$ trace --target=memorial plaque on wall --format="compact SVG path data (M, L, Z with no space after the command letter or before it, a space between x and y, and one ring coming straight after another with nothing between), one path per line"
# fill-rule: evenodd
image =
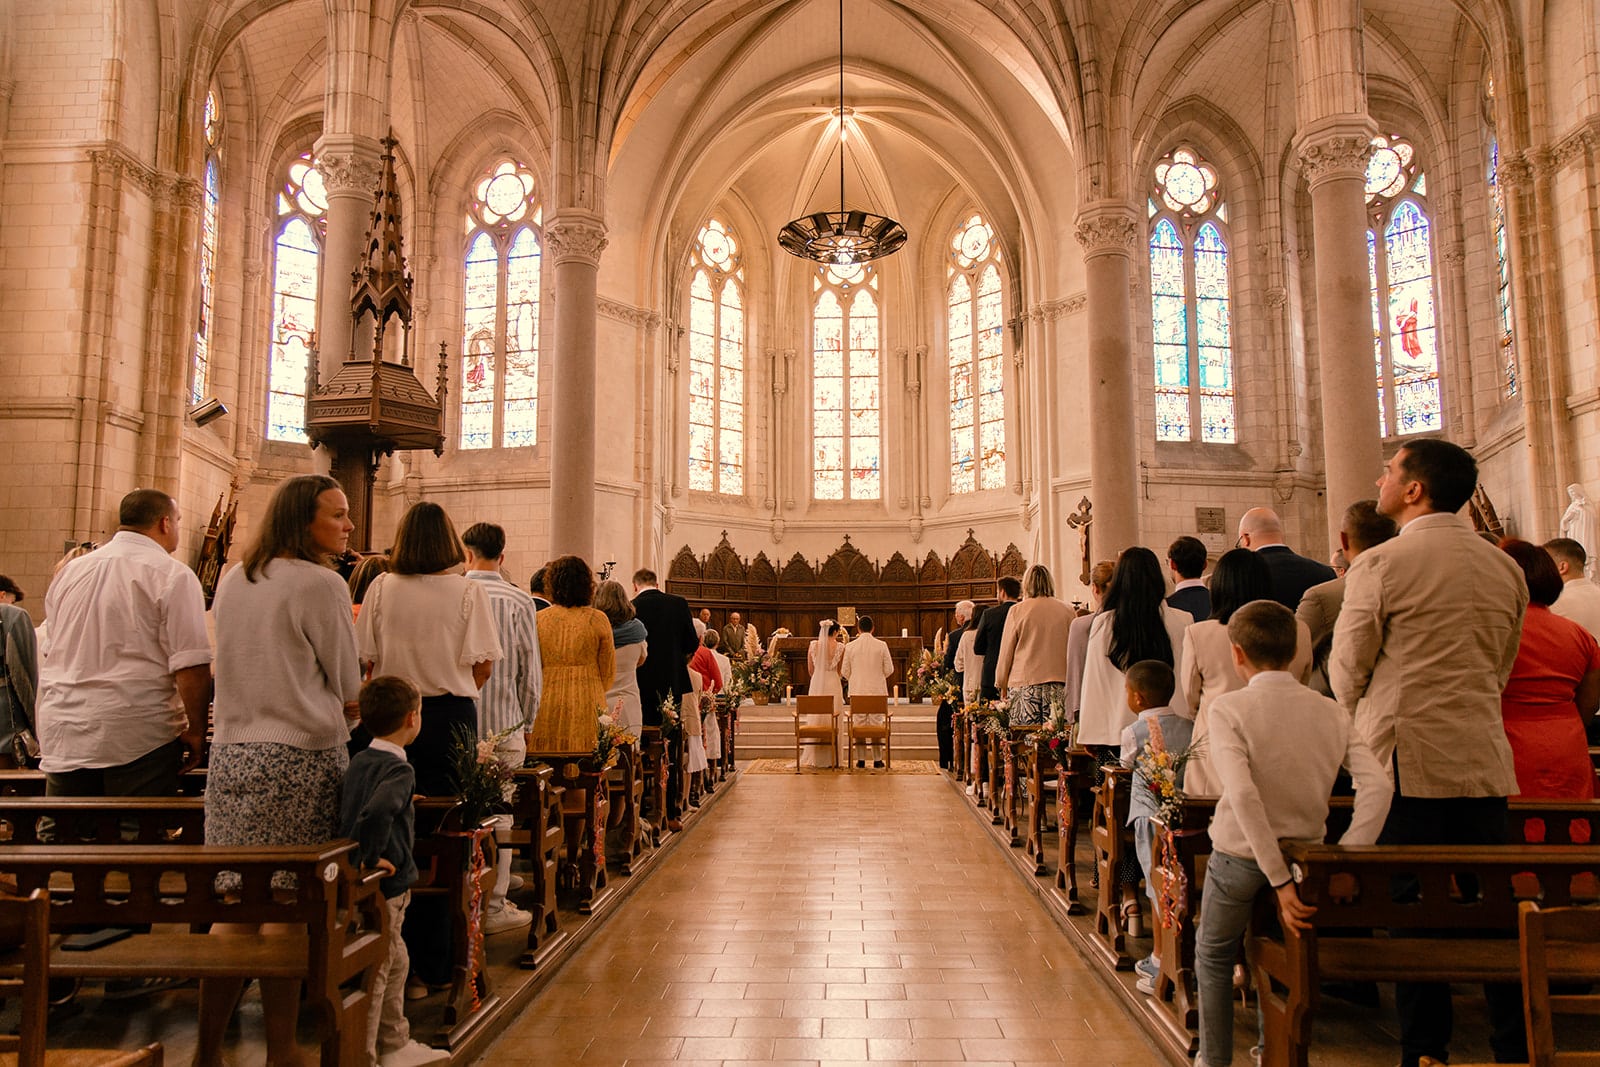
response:
M1225 509L1221 507L1195 507L1195 526L1198 538L1203 542L1210 553L1220 553L1227 550L1227 525Z

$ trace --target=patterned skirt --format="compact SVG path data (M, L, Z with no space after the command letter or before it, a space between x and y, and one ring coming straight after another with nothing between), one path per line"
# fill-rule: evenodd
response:
M1040 726L1049 718L1051 703L1064 703L1065 685L1061 682L1045 682L1011 689L1009 719L1011 726Z
M337 838L340 786L350 758L343 744L326 750L307 750L279 743L257 742L217 745L212 748L205 799L205 844L235 847L320 844ZM237 875L222 874L218 880L218 888L229 892L240 884ZM274 878L275 885L292 875Z

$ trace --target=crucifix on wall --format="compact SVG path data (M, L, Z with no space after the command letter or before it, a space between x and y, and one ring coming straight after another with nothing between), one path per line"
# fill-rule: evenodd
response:
M1082 545L1082 564L1079 582L1087 587L1090 582L1090 574L1092 566L1090 528L1093 522L1092 511L1092 504L1086 495L1080 501L1076 511L1066 519L1067 527L1080 530Z

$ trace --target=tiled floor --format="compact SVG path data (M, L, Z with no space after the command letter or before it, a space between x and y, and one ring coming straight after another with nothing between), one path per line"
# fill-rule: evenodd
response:
M914 1061L1033 1062L1150 1066L1162 1059L1011 871L952 789L939 776L747 776L614 919L585 945L488 1053L484 1063L595 1064Z

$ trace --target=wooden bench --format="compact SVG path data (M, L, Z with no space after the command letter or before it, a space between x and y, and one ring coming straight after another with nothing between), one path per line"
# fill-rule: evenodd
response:
M1031 736L1024 743L1020 753L1021 761L1020 776L1027 784L1024 792L1026 815L1025 854L1034 860L1036 877L1049 874L1044 837L1049 828L1048 816L1051 809L1047 795L1057 787L1055 752L1045 742Z
M668 746L659 727L647 726L642 729L640 740L641 772L644 779L644 811L647 816L646 832L652 847L659 847L667 819L668 771Z
M475 827L464 825L459 803L450 797L425 797L415 801L415 833L414 858L420 875L411 890L414 899L440 898L449 923L449 981L444 1012L445 1026L454 1027L467 1019L490 995L482 935L472 936L475 920L481 931L482 905L492 891L495 877L496 847L490 823Z
M46 792L46 775L39 770L0 769L0 796L44 796ZM179 791L183 796L203 797L208 779L206 769L195 769L179 776Z
M1132 783L1132 770L1116 765L1106 765L1098 791L1091 826L1091 838L1099 884L1095 917L1095 940L1091 942L1105 954L1116 970L1130 970L1134 962L1127 950L1126 924L1122 910L1120 871L1133 849L1132 833L1128 823Z
M1156 818L1151 893L1159 901L1152 925L1156 952L1161 962L1155 995L1145 1001L1176 1039L1188 1042L1191 1053L1197 1049L1198 1005L1194 967L1196 928L1198 920L1205 862L1212 850L1209 828L1218 797L1187 795L1182 798L1170 826ZM1583 844L1581 827L1600 831L1600 801L1531 800L1512 800L1508 804L1508 843L1523 843L1532 829L1538 827L1538 842L1556 845ZM1336 840L1347 830L1352 814L1352 796L1331 797L1326 830L1327 840Z
M516 785L511 813L513 823L504 846L525 856L532 865L531 904L525 906L532 916L526 948L519 963L526 968L534 967L541 941L558 931L556 892L560 862L564 846L564 825L560 810L561 790L553 781L553 769L544 763L516 770L513 777Z
M292 978L305 980L307 1000L317 1014L322 1067L355 1067L366 1062L365 1041L369 990L386 953L384 928L387 914L379 888L380 871L362 876L351 863L354 842L340 841L318 846L238 849L204 846L8 846L0 849L0 874L14 879L22 896L41 889L50 892L51 971L56 977L101 979L174 978ZM158 928L90 951L62 951L58 934L76 928L148 926ZM289 932L217 937L193 932L196 927L219 923L280 924L296 928ZM218 874L236 872L241 888L225 894L216 889ZM274 876L283 871L295 877L294 890L274 888ZM17 962L16 953L0 956L0 966Z
M625 876L633 874L633 865L643 855L644 835L642 831L643 779L639 750L632 744L618 745L616 766L609 772L607 781L611 811L609 831L615 833L617 840L617 850L614 857L620 873Z
M1082 914L1086 910L1079 899L1076 857L1080 820L1092 810L1097 763L1092 753L1081 747L1074 747L1057 756L1058 856L1056 879L1058 889L1062 890L1068 903L1068 914Z
M1432 981L1473 983L1518 981L1521 975L1516 936L1520 901L1536 900L1545 907L1597 904L1594 876L1600 869L1600 848L1537 846L1309 846L1290 842L1284 850L1302 900L1317 909L1307 933L1277 931L1275 894L1261 894L1246 946L1261 1002L1266 1031L1264 1063L1269 1067L1307 1067L1320 982ZM1575 955L1552 955L1548 962L1552 980L1574 981L1586 978ZM1479 884L1477 897L1468 899L1458 889L1468 876ZM1399 880L1417 888L1397 900L1391 887ZM1352 888L1352 896L1335 895L1342 886Z
M605 834L609 811L609 790L604 779L607 769L587 753L552 753L530 753L530 758L553 766L555 781L562 787L561 804L566 852L561 881L574 889L578 913L590 915L597 892L606 885Z
M107 845L126 844L187 846L204 844L204 801L195 797L107 798L0 795L0 840L11 845Z

